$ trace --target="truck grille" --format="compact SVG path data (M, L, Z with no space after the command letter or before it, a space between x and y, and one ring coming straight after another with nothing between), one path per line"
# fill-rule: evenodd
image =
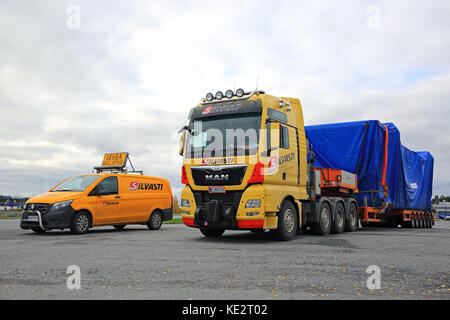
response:
M236 185L240 185L242 182L248 165L224 165L222 166L203 166L191 167L191 171L195 184L199 186L215 186Z

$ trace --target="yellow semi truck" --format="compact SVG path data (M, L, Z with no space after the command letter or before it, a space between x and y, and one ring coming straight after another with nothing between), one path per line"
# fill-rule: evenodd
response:
M357 203L353 195L357 190L356 175L340 170L314 168L313 155L309 150L306 138L301 104L298 98L276 97L261 91L246 92L240 89L235 92L229 90L224 94L220 91L214 95L210 93L189 113L188 124L181 129L180 152L183 156L182 177L181 209L184 224L199 229L207 237L220 237L225 230L270 231L278 240L290 240L307 227L317 234L336 233L355 230L358 223Z

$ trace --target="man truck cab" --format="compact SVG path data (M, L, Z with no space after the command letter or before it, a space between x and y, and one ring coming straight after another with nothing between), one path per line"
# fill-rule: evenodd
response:
M20 225L21 229L30 229L35 232L40 233L54 229L69 229L76 234L86 233L90 227L111 225L118 229L122 229L128 224L146 224L149 229L155 230L161 227L162 221L172 219L172 193L170 184L167 179L156 177L144 176L142 171L126 171L127 153L119 154L106 154L101 167L95 167L96 173L75 175L65 180L44 194L30 198L25 205Z
M184 157L181 173L182 182L186 186L182 189L181 200L182 219L185 225L197 228L207 237L218 237L226 230L246 230L259 231L270 230L278 240L291 240L304 228L311 228L314 233L321 234L355 230L358 220L356 203L352 196L356 189L356 175L345 172L323 171L329 184L323 185L321 175L313 166L313 155L308 151L302 109L299 98L274 97L261 91L246 92L239 88L236 93L229 89L224 95L219 90L214 97L210 92L188 115L189 124L181 129L180 154ZM342 186L338 176L349 177L347 186Z

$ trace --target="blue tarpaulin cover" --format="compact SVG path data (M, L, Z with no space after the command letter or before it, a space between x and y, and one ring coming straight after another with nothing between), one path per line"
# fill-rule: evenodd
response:
M358 190L360 192L356 195L360 206L363 202L363 197L367 197L369 206L381 206L385 200L395 208L402 209L431 210L433 168L434 160L430 152L414 152L403 146L400 140L400 132L392 122L383 124L376 120L352 122L305 126L306 136L315 154L315 167L341 169L358 175ZM388 145L386 179L387 189L387 198L385 198L384 189L382 185L383 169L385 150L385 125L388 130Z

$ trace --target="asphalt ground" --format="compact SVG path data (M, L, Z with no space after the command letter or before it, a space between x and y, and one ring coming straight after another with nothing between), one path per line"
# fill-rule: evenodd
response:
M1 219L0 224L0 299L225 299L250 299L254 300L281 299L450 299L450 221L437 221L434 229L412 229L360 228L356 232L325 236L301 235L291 242L273 241L268 233L253 233L246 231L228 231L219 239L204 238L198 230L180 224L164 225L159 231L150 231L144 226L127 226L122 232L109 227L94 228L86 235L73 235L68 231L53 231L42 235L19 229L19 220ZM81 289L68 289L66 282L70 275L66 269L72 264L80 267ZM380 288L372 290L367 289L367 279L371 275L365 271L373 264L380 268Z

